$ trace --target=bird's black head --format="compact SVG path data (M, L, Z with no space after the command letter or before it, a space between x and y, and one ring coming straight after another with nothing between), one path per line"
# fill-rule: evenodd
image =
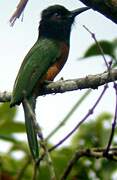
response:
M74 21L74 18L79 14L84 11L88 9L87 7L74 10L75 11L70 11L64 7L60 5L53 5L55 6L51 6L44 10L43 11L41 17L41 19L39 29L39 37L44 37L51 38L64 41L69 42L70 36L71 27Z

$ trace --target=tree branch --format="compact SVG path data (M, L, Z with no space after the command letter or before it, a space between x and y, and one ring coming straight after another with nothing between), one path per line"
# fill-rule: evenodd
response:
M107 145L107 147L104 153L104 156L107 157L108 157L108 153L111 146L114 135L117 122L117 85L114 81L114 86L116 97L116 101L115 112L114 119L112 124L112 128L110 136L109 141Z
M17 6L16 10L11 17L9 21L10 21L11 26L13 26L17 18L19 18L24 10L27 4L28 0L20 0L19 4Z
M73 79L67 80L62 81L64 80L62 80L55 82L50 83L49 85L45 86L44 87L41 94L42 95L56 93L63 93L67 91L71 91L85 89L91 88L92 89L96 89L100 86L110 82L112 82L116 80L117 80L117 69L111 69L113 70L109 70L111 71L109 72L106 71L106 72L94 75L89 75L84 78Z
M92 9L97 11L105 16L112 21L117 24L117 0L78 0L80 1L86 5L87 6L91 7Z
M76 151L72 158L71 159L68 163L68 164L61 178L61 180L65 180L67 178L71 171L73 167L76 163L81 157L88 157L99 158L103 158L103 157L105 158L103 155L103 152L107 149L100 149L96 148L98 149L88 149L80 150ZM109 155L110 156L106 157L107 159L117 161L117 153L116 155L117 149L115 148L116 149L112 148L110 149L109 150Z
M92 89L96 89L100 86L110 82L116 81L117 79L117 69L113 69L109 71L111 72L106 72L95 75L89 75L84 78L73 79L67 80L61 80L54 82L52 82L47 85L47 84L43 86L41 93L40 91L40 95L43 95L57 93L65 93L63 92L78 90L91 88ZM11 93L4 91L6 92L0 92L0 102L9 102L11 98Z
M3 91L5 92L0 92L0 102L10 102L11 98L11 93L9 92Z

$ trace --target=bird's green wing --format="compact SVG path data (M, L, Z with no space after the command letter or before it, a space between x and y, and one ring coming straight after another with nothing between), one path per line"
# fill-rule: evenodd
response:
M13 90L11 102L11 106L16 105L14 104L19 104L22 100L25 92L26 97L30 96L34 87L38 81L46 72L51 65L56 61L57 57L59 57L60 53L60 47L57 43L56 41L47 39L40 39L40 40L36 42L24 59L16 79Z

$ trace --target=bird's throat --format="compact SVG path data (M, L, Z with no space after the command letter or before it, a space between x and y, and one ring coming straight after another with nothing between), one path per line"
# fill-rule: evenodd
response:
M71 25L67 24L67 25L65 24L61 25L60 23L60 25L57 23L55 22L53 25L52 23L47 21L48 22L44 21L45 22L41 21L40 23L39 30L39 38L42 37L54 39L58 41L63 41L67 43L68 45L70 40Z

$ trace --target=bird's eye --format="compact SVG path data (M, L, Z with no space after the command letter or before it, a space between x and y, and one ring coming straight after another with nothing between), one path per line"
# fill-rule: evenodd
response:
M53 14L53 17L59 19L61 18L61 14L57 12Z
M57 12L53 14L55 15L53 16L59 16L61 14Z

